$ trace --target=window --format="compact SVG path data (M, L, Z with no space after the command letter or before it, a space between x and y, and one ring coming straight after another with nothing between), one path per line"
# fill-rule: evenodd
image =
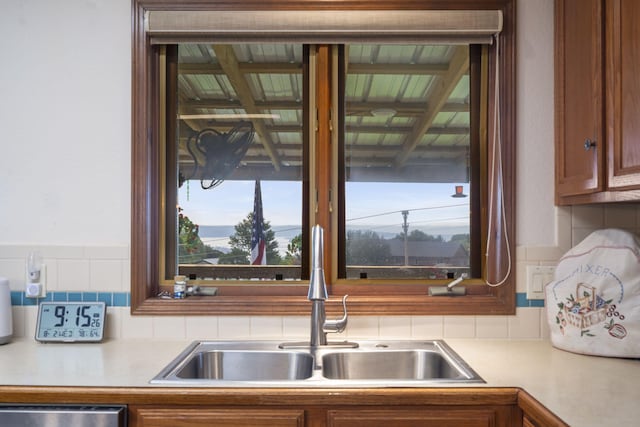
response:
M219 35L212 40L201 30L183 34L158 24L171 3L159 8L161 15L145 15L157 5L141 0L134 3L133 188L132 237L132 312L137 313L204 313L285 314L308 313L307 293L309 226L318 222L326 229L325 268L331 295L351 294L351 313L477 314L513 312L515 300L511 258L513 229L513 182L489 179L492 171L502 164L504 177L513 176L513 110L501 107L501 162L496 162L491 123L495 46L461 45L456 40L408 41L382 36L370 41L354 35L334 36L332 42L309 40L293 43L289 34L268 33L273 40L258 41L241 32ZM203 195L217 208L210 216L223 219L235 209L232 226L242 221L245 231L250 229L258 187L264 201L262 210L273 241L291 247L270 251L270 265L251 265L247 238L223 250L190 241L199 214L194 202ZM219 286L219 296L170 301L154 298L178 271ZM501 38L500 106L513 97L513 3L505 0L501 9L505 23ZM427 296L427 286L444 283L446 272L469 273L469 295L452 301ZM207 149L231 141L228 161L213 160ZM428 233L437 221L448 222L453 232ZM484 278L494 281L509 276L501 287L486 286ZM243 208L232 207L230 200L244 199ZM288 197L277 206L274 192ZM273 4L268 12L288 15ZM380 218L395 217L392 228ZM215 12L216 1L201 7ZM403 2L395 2L396 11L408 8ZM496 7L494 1L477 9ZM200 15L192 24L198 30ZM229 287L229 278L239 282Z

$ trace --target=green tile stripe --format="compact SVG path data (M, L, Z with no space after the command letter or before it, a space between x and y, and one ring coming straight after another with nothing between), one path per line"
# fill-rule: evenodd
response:
M40 302L105 302L107 306L118 307L130 307L130 293L126 292L102 292L80 291L68 291L70 292L58 291L48 292L44 298L27 298L23 291L11 291L11 301L13 306L31 306L36 305Z

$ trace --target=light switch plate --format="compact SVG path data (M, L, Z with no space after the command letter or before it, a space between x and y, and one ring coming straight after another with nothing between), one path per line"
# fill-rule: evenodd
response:
M539 266L529 265L527 268L527 299L531 300L536 299L544 299L544 287L553 280L555 270L555 266Z

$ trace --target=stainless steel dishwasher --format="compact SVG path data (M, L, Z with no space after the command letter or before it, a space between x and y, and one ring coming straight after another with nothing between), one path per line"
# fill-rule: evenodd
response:
M0 405L0 426L5 427L102 427L126 427L127 423L126 416L126 406L116 405L112 406L94 405Z

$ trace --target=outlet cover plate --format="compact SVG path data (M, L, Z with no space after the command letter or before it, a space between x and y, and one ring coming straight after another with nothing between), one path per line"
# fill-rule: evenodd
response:
M544 287L553 280L555 270L555 266L541 266L529 265L527 268L527 299L531 300L536 299L545 299Z

